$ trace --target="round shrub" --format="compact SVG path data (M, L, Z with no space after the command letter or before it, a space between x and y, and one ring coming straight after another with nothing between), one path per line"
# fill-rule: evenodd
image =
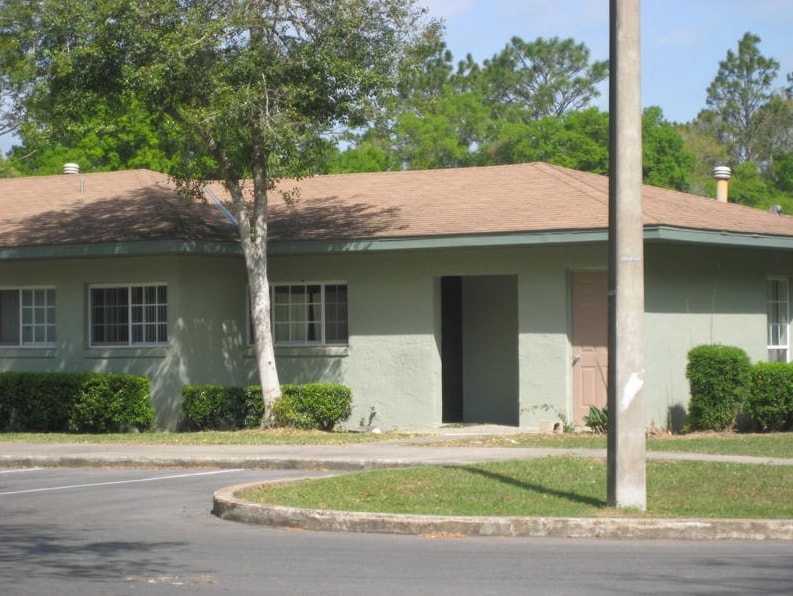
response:
M325 431L332 431L337 424L348 420L352 412L352 396L350 388L340 385L316 383L302 386L301 399L306 409L310 414L318 428Z
M689 381L691 398L688 411L687 427L691 430L713 430L720 431L732 428L735 424L738 413L748 398L751 385L751 364L747 354L741 348L719 345L702 345L689 350L686 374Z
M280 427L301 429L302 430L309 430L317 428L315 422L309 411L307 411L305 402L300 399L301 395L301 386L288 384L281 387L282 394L280 398L276 399L271 406L271 417L274 425Z
M301 429L317 429L331 432L338 423L348 420L352 412L352 399L351 390L345 386L319 383L300 385L282 385L282 397L273 403L272 410L272 418L276 426L290 427Z

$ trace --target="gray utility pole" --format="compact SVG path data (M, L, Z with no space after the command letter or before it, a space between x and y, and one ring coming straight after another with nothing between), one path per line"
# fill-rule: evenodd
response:
M610 166L609 215L609 273L608 464L608 503L610 507L646 509L646 456L643 387L644 381L643 334L644 299L643 217L642 200L642 153L640 79L640 0L610 0Z

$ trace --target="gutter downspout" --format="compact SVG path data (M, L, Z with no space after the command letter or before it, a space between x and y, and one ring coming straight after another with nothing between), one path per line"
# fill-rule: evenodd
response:
M208 197L222 212L229 221L237 228L239 227L239 223L237 219L220 200L217 196L212 190L209 186L204 186L203 191Z

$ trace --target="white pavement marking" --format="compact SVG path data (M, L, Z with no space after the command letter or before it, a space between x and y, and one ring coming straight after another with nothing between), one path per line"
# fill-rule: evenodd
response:
M33 467L35 468L16 469L4 470L0 470L0 474L5 474L25 472L29 472L42 470L45 468L37 467Z
M157 481L177 479L218 474L244 471L242 469L229 469L225 470L163 476L126 480L108 482L74 485L22 490L16 491L0 492L0 496L4 496L31 493L55 491L73 489L89 488L107 486Z

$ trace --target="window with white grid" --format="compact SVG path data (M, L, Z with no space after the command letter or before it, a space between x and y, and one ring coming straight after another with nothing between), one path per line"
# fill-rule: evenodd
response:
M768 279L767 286L768 361L773 362L789 362L789 329L790 325L789 308L789 288L788 280L783 278Z
M278 346L323 345L346 345L348 341L347 285L343 283L303 283L301 284L278 284L271 286L271 313L274 344ZM249 343L253 343L253 327L249 324Z
M0 346L35 347L46 347L54 345L56 337L56 293L54 288L47 288L30 288L0 289Z
M164 345L168 343L167 314L167 286L162 284L102 287L90 287L91 346L131 346Z

